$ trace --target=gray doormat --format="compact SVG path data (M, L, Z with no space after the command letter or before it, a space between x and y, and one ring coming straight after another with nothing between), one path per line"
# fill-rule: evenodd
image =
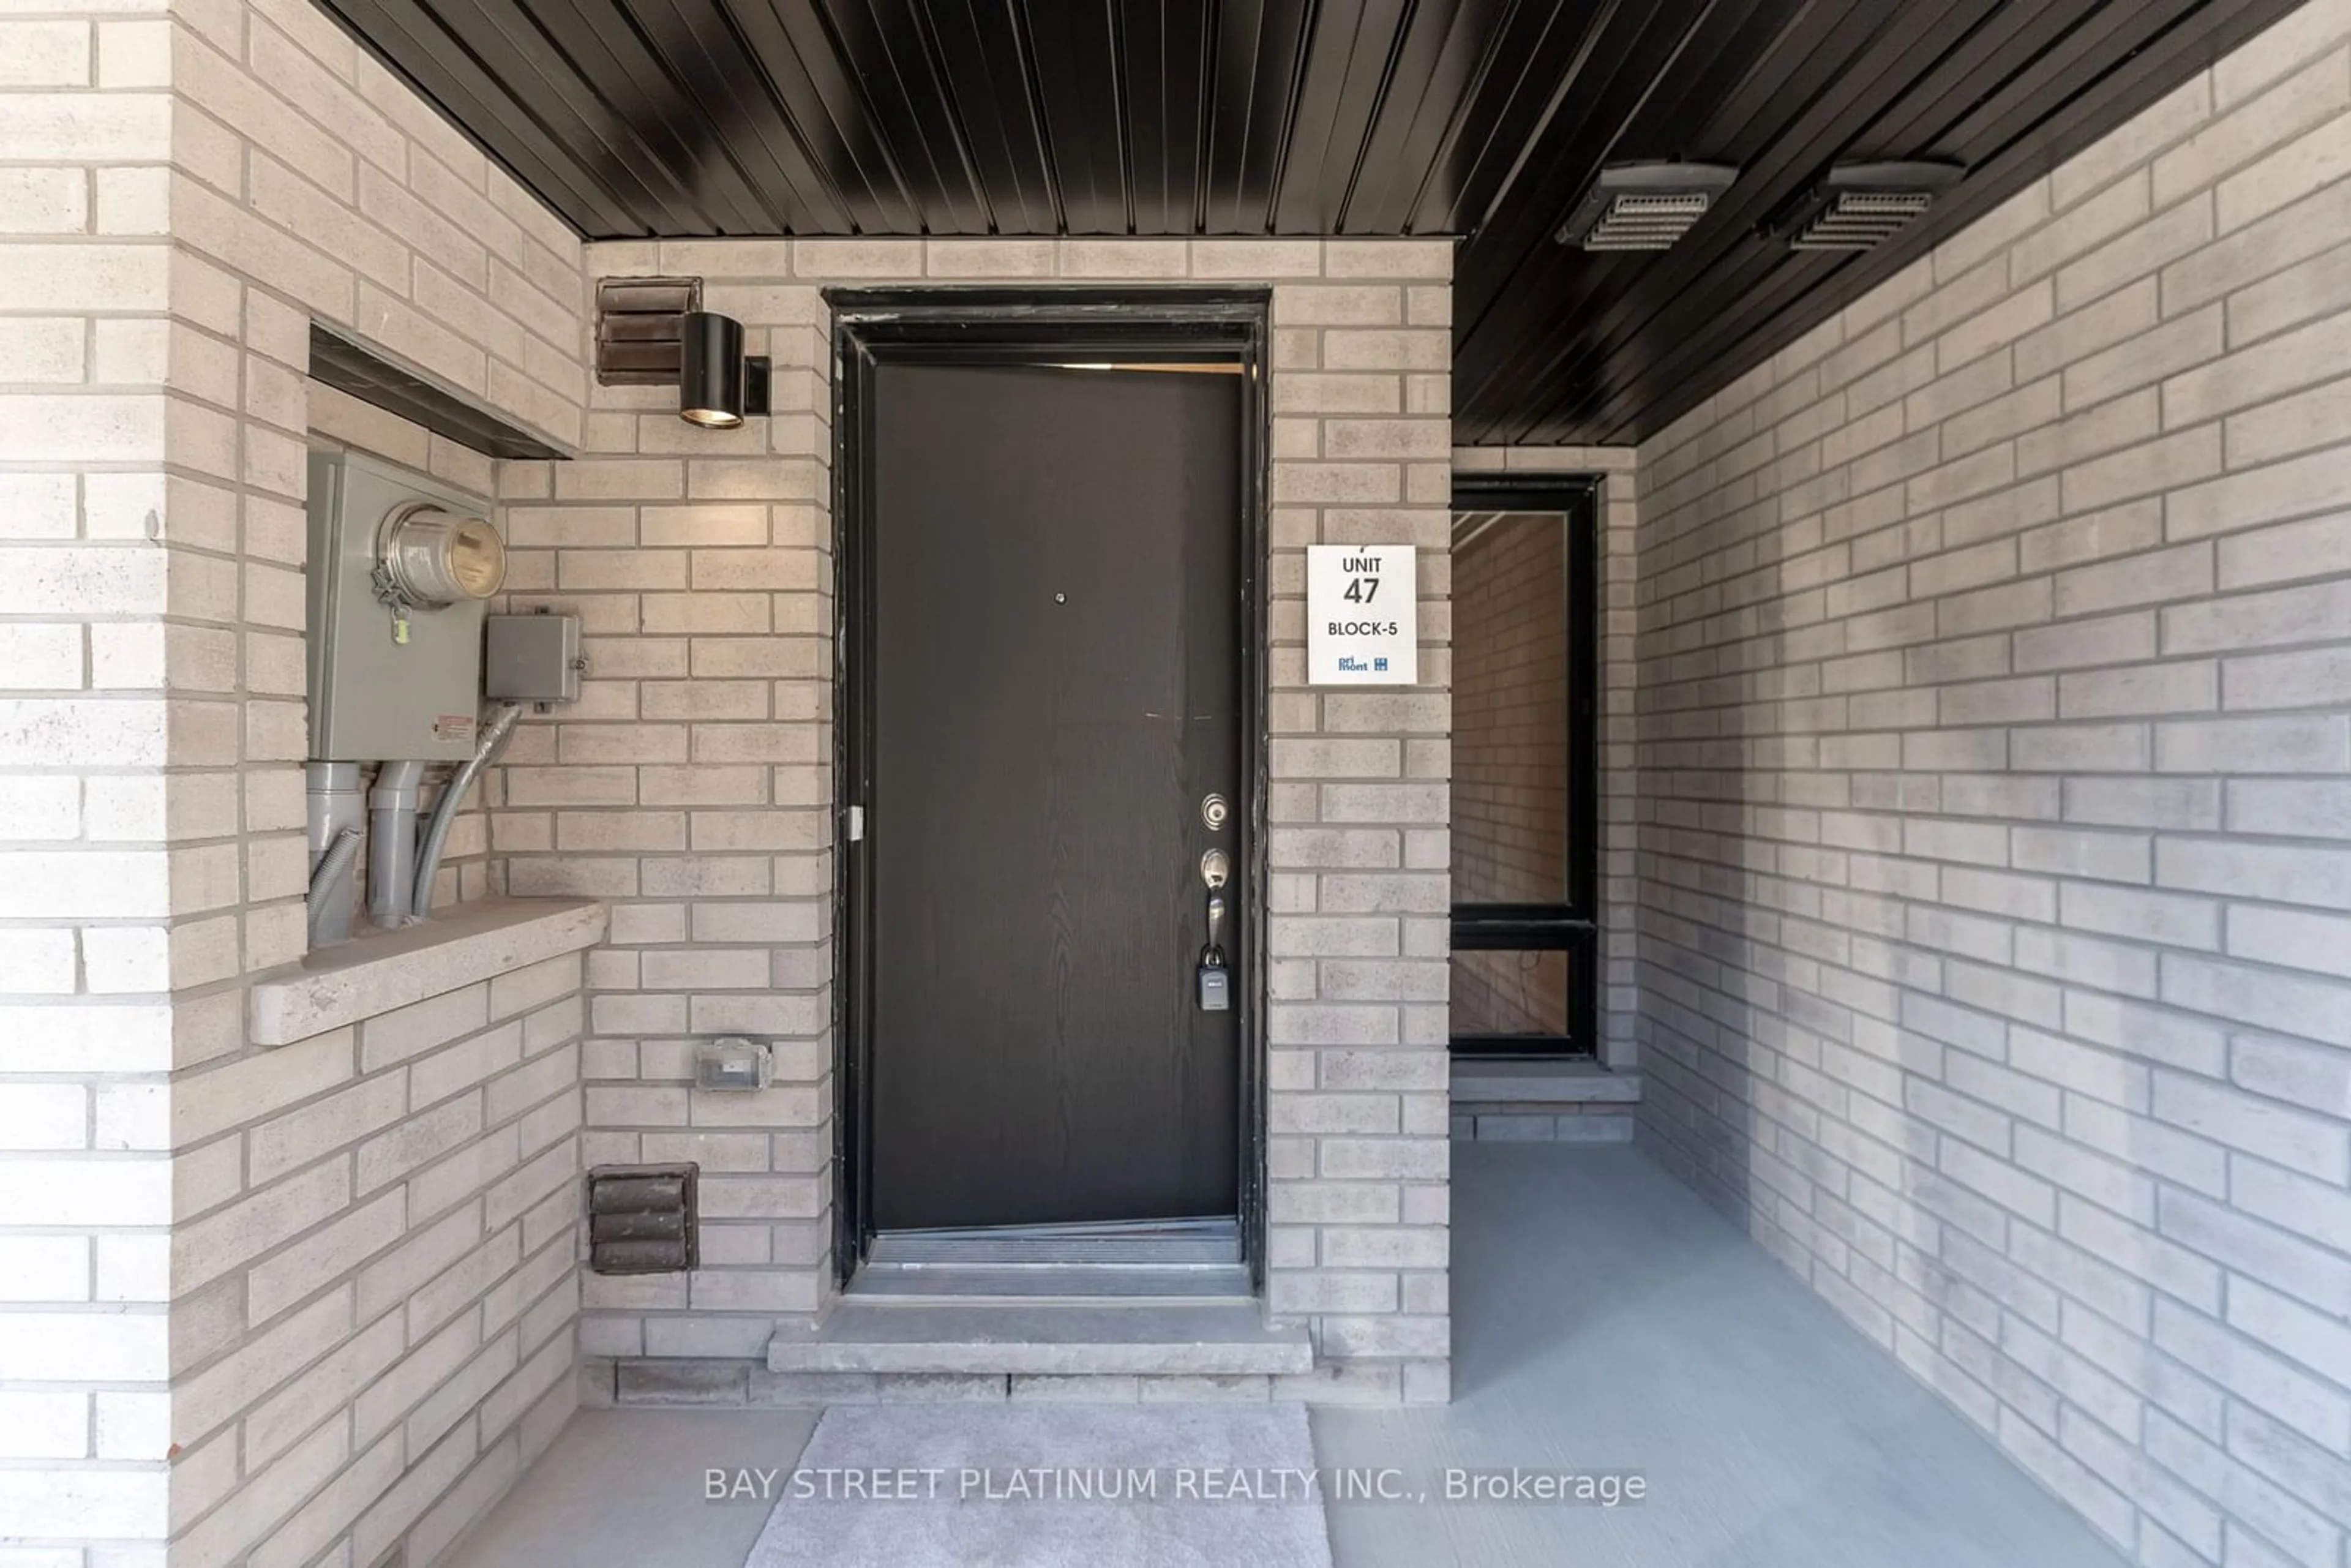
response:
M1298 1404L1120 1405L989 1403L830 1406L794 1470L778 1483L778 1500L745 1568L939 1568L967 1563L1079 1568L1134 1564L1156 1568L1330 1568L1332 1560L1305 1408Z

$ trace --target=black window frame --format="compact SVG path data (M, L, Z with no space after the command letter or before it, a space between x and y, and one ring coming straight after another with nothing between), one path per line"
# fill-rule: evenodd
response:
M1454 951L1564 951L1568 956L1568 1027L1566 1034L1451 1035L1451 1051L1462 1056L1529 1056L1598 1060L1599 929L1598 585L1598 479L1591 476L1472 475L1457 476L1452 494L1452 511L1559 514L1563 530L1567 680L1566 900L1558 903L1455 904L1451 909L1451 945Z

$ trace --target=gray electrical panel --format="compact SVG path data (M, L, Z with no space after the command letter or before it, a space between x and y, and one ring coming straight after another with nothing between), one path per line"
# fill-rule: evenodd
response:
M503 550L484 517L486 505L448 490L427 477L357 454L315 450L309 456L308 673L311 758L327 761L459 761L475 751L480 706L484 601L503 582Z

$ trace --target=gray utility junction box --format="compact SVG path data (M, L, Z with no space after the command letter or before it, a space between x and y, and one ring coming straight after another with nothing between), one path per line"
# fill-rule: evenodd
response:
M580 617L571 614L533 613L488 616L486 624L486 645L483 678L485 695L496 700L545 705L579 700L581 668Z
M311 758L325 761L461 761L472 755L477 740L485 602L468 594L503 579L503 553L478 502L453 492L423 476L356 454L314 450L309 456L308 679ZM439 602L385 565L401 566L403 548L412 550L427 580L436 571L451 580L451 601ZM399 530L411 524L412 540L404 547Z

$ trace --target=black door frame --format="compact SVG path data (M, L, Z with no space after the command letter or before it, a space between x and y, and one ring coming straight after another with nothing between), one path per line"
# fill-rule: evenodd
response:
M1123 359L1237 362L1242 366L1244 487L1239 592L1243 597L1243 771L1250 796L1238 817L1239 862L1249 868L1246 967L1235 988L1240 1042L1238 1216L1245 1260L1258 1287L1263 1281L1267 1051L1265 1047L1269 629L1267 603L1270 416L1266 394L1270 290L1263 287L829 287L834 352L835 735L834 1268L844 1285L862 1261L871 1240L871 1041L867 1033L873 984L868 842L849 838L849 811L872 797L873 583L867 569L872 520L866 465L872 451L872 377L885 362L1008 364Z
M1479 511L1561 514L1564 529L1567 662L1566 901L1559 904L1499 904L1456 906L1451 913L1451 946L1455 950L1565 951L1569 956L1569 1032L1564 1040L1548 1036L1455 1036L1450 1047L1457 1055L1603 1055L1598 1032L1599 951L1598 934L1598 668L1600 605L1598 585L1598 478L1583 476L1476 474L1457 476L1452 494L1453 514Z

